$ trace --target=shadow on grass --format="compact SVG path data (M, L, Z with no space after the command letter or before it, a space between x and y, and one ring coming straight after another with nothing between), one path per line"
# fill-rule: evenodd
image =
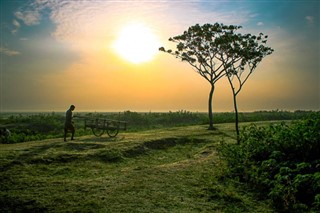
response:
M101 144L85 143L78 143L74 142L72 143L68 143L64 145L63 145L67 150L72 151L83 151L87 150L96 149L104 148L105 146Z
M5 196L6 197L0 197L0 212L21 212L28 213L47 212L48 210L47 208L42 206L34 200L31 200L25 201L18 198L14 198Z
M213 137L216 136L220 136L233 139L234 140L238 139L237 138L235 134L230 133L230 132L225 130L226 129L221 129L218 127L214 127L214 129L212 130L208 130L206 135L212 135ZM230 131L232 132L234 131Z
M0 170L3 171L4 171L8 170L14 166L19 165L23 165L24 163L28 163L31 159L40 154L45 152L49 149L54 148L61 146L61 142L54 142L52 143L39 146L35 146L29 149L26 149L25 152L12 159L12 160L5 164L1 164L0 166Z
M145 154L150 150L165 150L173 147L177 145L194 144L203 143L207 142L207 140L190 138L179 137L177 138L166 138L155 140L147 141L137 146L133 147L129 149L124 152L124 156L127 157L132 158L141 155Z
M90 143L95 142L117 142L122 141L126 138L123 136L119 137L112 137L114 138L108 137L92 137L79 140L82 142L90 142L88 143L92 142Z

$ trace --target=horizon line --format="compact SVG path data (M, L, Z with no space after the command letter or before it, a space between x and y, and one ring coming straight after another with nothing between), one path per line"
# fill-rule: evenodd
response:
M117 111L113 110L79 110L74 112L74 114L81 113L122 113L126 112L147 113L167 113L174 112L172 113L181 112L202 113L208 113L208 111L196 110L185 110L183 109L177 110L131 110L126 110ZM239 111L239 113L244 113L265 112L295 112L299 111L308 112L320 112L320 109L317 110L313 109L297 109L293 110L283 109L262 109L258 110L251 110ZM1 109L0 114L5 113L15 113L13 114L20 113L63 113L67 110L2 110ZM213 111L213 113L235 113L235 111L234 110L230 111L216 110L218 111Z

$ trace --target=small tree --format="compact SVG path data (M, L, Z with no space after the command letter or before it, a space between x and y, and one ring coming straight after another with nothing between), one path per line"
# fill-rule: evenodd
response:
M228 58L225 54L229 54L233 51L232 43L228 40L229 35L232 35L234 31L240 28L239 26L234 26L232 25L228 26L218 23L212 24L205 24L201 26L198 24L190 27L182 34L169 39L169 41L177 43L176 50L167 50L163 47L159 48L159 50L170 54L181 60L190 64L195 70L199 74L210 83L211 87L209 94L208 106L209 124L209 128L210 130L214 129L213 123L212 100L215 88L215 83L227 74L227 70L229 66L225 65L230 63L229 59L226 61L223 59Z
M235 124L237 136L237 140L239 144L239 124L237 102L237 96L250 76L257 67L264 57L271 54L274 50L269 47L263 46L267 41L268 36L260 32L259 36L248 34L243 35L241 34L230 34L227 38L231 44L232 48L228 48L227 52L221 55L221 58L225 67L226 75L232 90L234 107L235 113Z

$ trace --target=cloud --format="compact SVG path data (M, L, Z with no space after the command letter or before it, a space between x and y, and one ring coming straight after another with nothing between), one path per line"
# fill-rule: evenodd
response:
M40 23L40 19L41 17L39 12L37 11L18 11L13 14L19 19L22 20L25 24L29 26L34 25L36 25Z
M3 54L9 56L14 56L22 54L21 53L17 51L8 49L6 48L0 47L0 54Z
M257 13L253 13L248 15L250 16L248 17L253 18L258 17L260 15Z
M20 23L16 20L14 18L13 23L13 24L16 28L20 28Z
M118 28L131 21L142 21L153 27L157 31L161 33L170 31L172 33L181 32L191 25L198 23L207 23L222 22L226 24L241 24L246 21L249 14L245 11L236 10L227 12L219 10L219 3L210 4L210 7L203 8L203 2L199 1L188 1L184 2L178 1L99 1L62 0L58 1L42 0L36 0L28 6L15 13L16 17L21 20L27 25L32 25L39 24L41 18L41 14L47 13L50 18L56 25L56 30L51 35L58 40L66 41L76 43L84 41L100 39L104 37L114 37L116 32L120 30Z
M14 29L10 32L13 34L16 34L18 31L20 27L20 23L16 20L14 19L12 23L14 25Z
M257 26L263 26L265 24L263 22L259 22L258 21Z
M314 21L314 17L312 16L306 16L305 19L306 19L308 23L312 24Z

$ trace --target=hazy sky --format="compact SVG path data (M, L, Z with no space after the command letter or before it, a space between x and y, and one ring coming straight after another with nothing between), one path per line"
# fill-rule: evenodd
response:
M180 34L190 26L195 24L216 23L239 25L243 27L241 32L257 34L261 32L269 36L267 45L275 49L274 53L263 59L238 96L238 103L240 111L267 110L277 109L288 110L305 109L320 110L320 1L316 0L293 1L287 0L258 1L234 0L166 0L123 1L109 0L0 0L1 4L0 85L0 111L22 110L27 111L56 111L65 110L72 104L76 105L76 110L83 111L174 111L182 109L192 111L207 111L207 104L210 85L187 64L182 62L170 55L157 51L160 46L171 47L168 38ZM226 80L222 80L217 85L213 101L214 111L233 111L231 90ZM135 35L136 31L129 29L141 27L143 34ZM146 60L138 64L139 56Z

